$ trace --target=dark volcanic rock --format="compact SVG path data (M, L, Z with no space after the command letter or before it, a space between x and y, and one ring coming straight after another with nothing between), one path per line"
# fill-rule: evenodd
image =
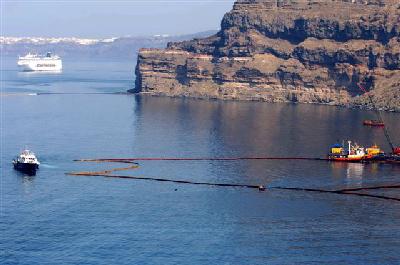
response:
M309 103L324 103L336 105L364 105L368 103L367 98L357 87L357 82L363 82L375 97L380 107L400 111L400 4L395 0L238 0L231 11L224 16L221 23L221 30L216 34L207 38L181 42L169 43L167 49L142 49L138 56L136 90L160 95L249 100L259 100L273 102L291 101Z

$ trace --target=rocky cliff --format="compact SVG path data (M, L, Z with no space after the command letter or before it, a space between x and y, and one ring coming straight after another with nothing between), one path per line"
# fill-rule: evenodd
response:
M232 10L223 17L220 31L215 35L205 38L173 43L169 43L167 49L140 49L136 70L136 92L145 92L158 95L247 100L258 100L270 102L290 102L319 103L352 106L369 104L367 98L357 87L357 82L362 82L381 108L400 111L400 5L398 0L236 0Z

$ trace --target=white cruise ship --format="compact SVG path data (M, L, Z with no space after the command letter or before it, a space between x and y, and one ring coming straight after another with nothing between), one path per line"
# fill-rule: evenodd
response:
M62 67L62 61L60 57L56 55L52 55L49 51L45 56L42 56L35 54L28 53L28 54L24 56L20 56L17 63L20 68L24 71L61 71Z

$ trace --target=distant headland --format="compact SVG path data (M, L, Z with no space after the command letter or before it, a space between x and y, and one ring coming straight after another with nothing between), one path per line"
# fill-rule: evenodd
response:
M395 0L236 0L232 10L223 17L220 31L209 37L180 42L171 42L166 49L141 49L138 56L136 70L135 92L144 92L155 95L242 100L254 100L270 102L290 102L313 103L348 106L369 106L368 96L357 87L357 83L363 83L380 109L400 111L400 3Z

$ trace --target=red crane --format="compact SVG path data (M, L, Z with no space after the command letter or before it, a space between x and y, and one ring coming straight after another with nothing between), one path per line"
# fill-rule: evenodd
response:
M377 109L372 97L367 91L361 84L362 83L357 83L358 87L367 95L372 106L375 112L380 123L384 124L382 117L378 109ZM387 126L382 126L386 139L390 146L394 155L400 155L400 147L395 147L392 141L388 131Z

